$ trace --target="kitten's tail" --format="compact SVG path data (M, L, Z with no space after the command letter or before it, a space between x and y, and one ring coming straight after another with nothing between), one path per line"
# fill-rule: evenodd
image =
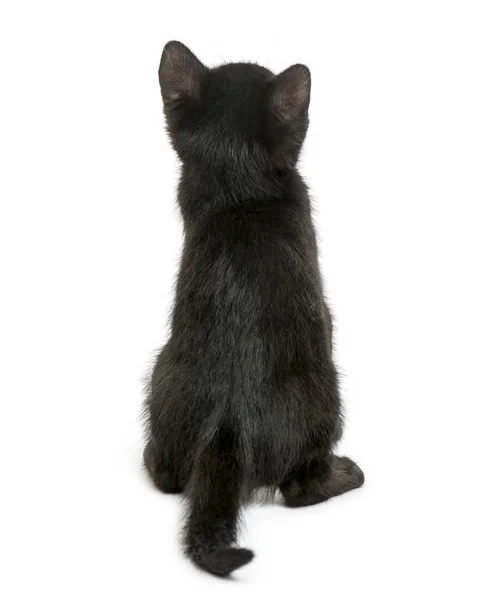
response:
M186 553L198 567L213 574L224 577L251 561L254 555L251 550L234 546L236 540L242 478L242 469L237 457L237 451L233 433L222 428L216 434L209 444L198 454L189 483L187 496L189 504L184 540Z

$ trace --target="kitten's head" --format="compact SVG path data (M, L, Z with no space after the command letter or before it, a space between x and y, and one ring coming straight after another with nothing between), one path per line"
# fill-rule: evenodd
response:
M202 64L188 48L179 42L172 41L165 46L160 63L159 77L168 129L175 149L183 162L202 168L212 168L234 165L247 166L251 165L264 170L283 170L291 168L295 165L307 131L311 80L309 69L303 65L294 65L277 75L258 65L242 63L227 64L211 69Z

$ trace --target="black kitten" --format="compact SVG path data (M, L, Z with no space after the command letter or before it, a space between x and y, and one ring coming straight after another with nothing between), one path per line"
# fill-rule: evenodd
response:
M222 577L252 560L253 552L235 546L241 500L250 491L262 485L280 489L288 506L295 507L317 503L362 485L364 474L352 460L335 456L331 451L343 431L336 369L332 357L332 319L325 301L318 264L316 241L307 189L295 167L307 130L311 81L308 67L296 64L278 75L254 64L228 64L209 70L180 42L170 42L164 47L159 74L165 116L172 142L183 164L178 197L184 223L184 248L177 284L170 339L157 358L146 403L148 437L143 462L158 489L170 493L185 491L189 505L185 534L185 551L199 567Z

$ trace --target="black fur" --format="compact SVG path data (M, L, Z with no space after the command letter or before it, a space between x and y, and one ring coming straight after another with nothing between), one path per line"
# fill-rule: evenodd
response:
M228 64L209 70L180 42L170 42L164 48L159 73L165 116L172 143L183 164L178 199L184 222L184 247L177 283L170 339L157 358L146 403L147 435L144 463L158 489L171 493L185 491L189 507L184 539L186 552L199 567L222 577L253 559L252 551L235 547L240 504L243 496L262 485L281 490L287 505L293 507L317 503L362 485L363 473L351 459L335 457L332 450L342 433L342 419L337 374L332 357L332 319L325 301L318 264L316 241L307 189L295 167L307 130L311 79L308 67L296 64L277 76L255 64Z

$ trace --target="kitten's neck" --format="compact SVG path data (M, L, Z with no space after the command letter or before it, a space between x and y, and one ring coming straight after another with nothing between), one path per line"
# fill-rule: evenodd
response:
M275 171L251 170L244 165L226 166L203 170L184 164L178 190L178 199L184 219L191 221L210 212L235 207L239 205L256 204L271 202L278 202L282 199L289 196L293 188L305 186L296 169L281 172Z

